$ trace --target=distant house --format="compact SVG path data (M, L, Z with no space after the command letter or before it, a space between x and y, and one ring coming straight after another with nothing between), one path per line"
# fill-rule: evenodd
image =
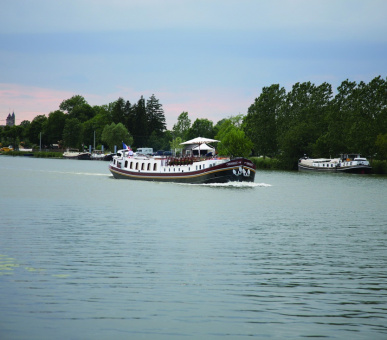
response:
M9 126L14 126L15 124L15 115L13 112L11 116L11 114L9 114L6 120L6 125Z

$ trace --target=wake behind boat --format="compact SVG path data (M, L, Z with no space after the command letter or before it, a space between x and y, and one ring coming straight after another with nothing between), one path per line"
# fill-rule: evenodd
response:
M251 161L245 158L233 158L235 159L214 157L203 158L190 156L181 157L151 156L139 154L135 154L129 149L117 151L117 154L109 165L109 169L115 178L120 179L126 179L169 182L173 182L195 184L220 183L224 183L232 181L243 182L254 182L255 174L256 167ZM200 149L200 143L218 142L216 140L196 138L183 144L198 144Z
M304 171L335 172L362 173L360 174L369 173L372 168L369 162L366 158L362 157L358 154L344 154L340 156L342 157L332 159L326 158L313 159L308 157L300 158L298 164L298 170Z

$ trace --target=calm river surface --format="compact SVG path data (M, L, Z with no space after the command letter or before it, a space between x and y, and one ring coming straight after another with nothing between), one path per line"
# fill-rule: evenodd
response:
M248 185L186 185L113 179L107 168L108 162L46 159L0 156L0 339L245 339L249 337L265 339L295 339L315 337L334 339L387 339L387 178L366 175L326 174L257 171L255 182Z

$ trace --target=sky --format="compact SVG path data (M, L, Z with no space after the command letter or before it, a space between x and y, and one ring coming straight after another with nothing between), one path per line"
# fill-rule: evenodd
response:
M216 124L219 120L240 114L246 114L249 107L260 94L263 87L279 84L288 91L298 82L311 82L317 86L326 81L335 89L345 80L367 83L377 76L387 77L387 0L104 0L1 0L0 5L0 125L4 125L8 114L14 112L17 124L42 114L46 115L58 109L61 102L75 95L82 95L90 105L104 105L115 101L120 97L134 104L143 96L147 100L153 93L163 106L168 129L172 128L181 112L187 112L192 122L198 118L207 118Z

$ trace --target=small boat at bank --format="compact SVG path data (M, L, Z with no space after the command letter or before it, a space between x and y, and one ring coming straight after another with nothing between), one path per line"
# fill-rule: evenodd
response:
M67 149L63 154L63 158L70 159L76 159L85 160L89 160L91 155L89 152L81 152L77 149Z
M93 160L111 161L114 154L110 153L109 154L105 154L102 150L94 150L91 154L90 159Z
M342 154L339 158L335 158L331 159L327 158L312 159L305 156L304 158L300 158L298 164L298 170L303 171L332 172L337 172L358 173L362 174L369 173L372 168L369 162L366 158L362 157L358 154Z
M101 150L93 150L90 156L90 159L93 160L104 160L105 156L104 152Z
M254 182L256 167L251 161L245 158L227 158L211 157L205 158L189 156L181 157L153 156L138 154L133 154L130 149L117 151L109 165L109 169L114 177L118 179L125 179L155 181L172 182L194 184L225 183L234 181L239 182ZM217 142L216 140L196 138L184 144L197 144L211 142Z

